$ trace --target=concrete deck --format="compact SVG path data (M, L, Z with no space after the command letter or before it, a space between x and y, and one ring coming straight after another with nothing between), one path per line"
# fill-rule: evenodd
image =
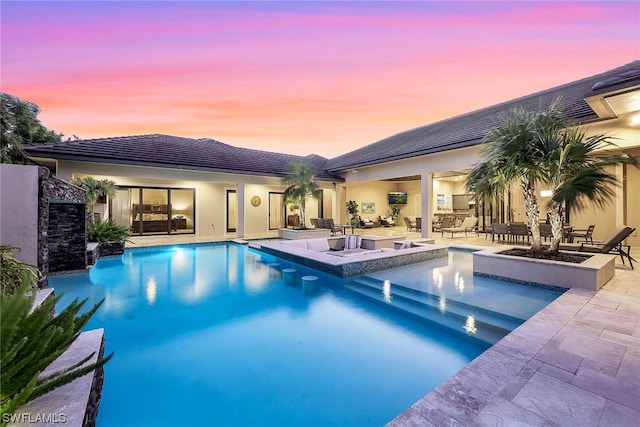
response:
M640 269L633 271L622 265L618 256L614 278L597 292L577 289L570 290L489 349L447 381L390 422L389 426L486 426L509 425L552 426L640 426ZM483 236L443 238L434 233L435 243L457 246L497 246ZM420 233L406 231L404 227L366 229L368 235L404 236L408 239L420 239ZM635 247L632 254L637 259L639 249Z

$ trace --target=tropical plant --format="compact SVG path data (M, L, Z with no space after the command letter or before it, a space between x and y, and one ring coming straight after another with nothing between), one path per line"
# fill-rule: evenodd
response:
M109 219L104 221L92 222L88 225L88 240L91 242L105 243L114 242L122 243L128 241L129 234L129 229L125 226L120 225Z
M540 159L539 168L542 173L540 180L553 193L547 206L553 236L549 250L557 251L563 236L563 222L565 215L565 207L572 209L582 209L589 203L602 208L615 197L615 187L619 184L615 175L607 171L608 167L620 164L629 164L639 167L638 159L632 156L612 154L609 149L618 147L613 142L611 137L601 134L587 136L583 127L570 127L557 108L553 107L539 120L533 147L533 158Z
M351 217L350 222L353 226L359 224L360 220L359 211L359 207L356 201L351 200L346 203L346 208L348 213Z
M23 162L25 157L22 148L22 144L61 141L63 135L50 130L43 126L36 116L40 113L40 109L36 104L24 101L14 96L4 93L0 93L0 148L0 156L2 163L16 163Z
M107 179L99 179L90 176L82 178L75 178L72 183L86 190L87 194L87 203L89 206L90 213L93 214L95 205L100 198L105 196L111 198L115 197L117 189L117 185L114 181ZM90 218L94 218L92 214Z
M513 111L503 118L501 125L489 130L485 136L481 152L482 162L476 164L468 176L466 186L468 192L475 193L478 199L490 200L495 197L502 197L514 182L518 182L523 194L527 221L532 233L532 250L541 251L542 247L539 229L539 207L535 191L535 184L542 176L542 172L538 166L538 159L532 155L533 151L532 146L536 137L536 124L538 120L538 115L521 109Z
M311 165L304 163L295 162L290 164L286 175L282 180L283 184L288 186L283 193L284 203L291 203L299 206L300 210L301 221L300 228L306 228L305 216L306 202L309 197L314 198L318 198L321 194L321 190L315 180L315 171Z
M0 272L1 294L13 294L20 285L23 278L27 279L29 292L38 291L38 283L41 277L40 273L36 266L22 262L15 258L14 253L20 250L19 248L4 245L0 247Z
M539 208L536 196L535 186L538 182L553 193L547 205L553 236L549 251L556 252L561 241L565 205L580 210L588 201L602 207L614 196L615 176L606 171L606 167L622 163L638 165L637 158L612 154L605 149L615 148L615 144L605 135L588 136L582 127L571 127L571 123L564 118L556 100L546 111L538 113L521 110L514 111L504 119L502 125L489 131L485 137L482 153L484 160L474 167L467 180L467 189L484 199L502 195L517 180L524 195L526 217L532 233L532 251L542 251L539 228Z
M28 294L29 278L24 277L22 283L12 295L0 294L0 419L5 421L5 414L12 413L23 404L100 367L110 360L113 354L96 362L84 366L95 353L88 356L73 366L41 378L41 374L46 367L68 349L78 337L81 330L100 306L104 300L100 301L90 310L83 314L77 315L87 300L80 302L76 299L70 305L55 316L50 315L63 294L46 300L39 306L34 308L35 293Z

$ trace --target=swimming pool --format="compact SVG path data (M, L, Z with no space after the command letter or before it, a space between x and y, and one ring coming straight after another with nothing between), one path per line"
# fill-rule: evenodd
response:
M90 273L50 276L50 286L65 294L57 309L64 307L75 297L90 297L89 305L105 297L105 302L86 329L104 327L108 353L114 350L115 356L105 367L105 381L98 419L98 426L195 426L210 425L223 426L320 425L367 426L384 424L440 384L490 346L493 336L480 336L464 325L441 325L426 315L452 317L458 322L466 316L476 318L482 327L496 306L511 300L503 294L510 293L531 315L561 294L557 291L526 287L477 278L469 274L470 253L451 251L450 260L428 262L349 279L341 279L231 243L128 250L122 258L100 260ZM296 267L298 277L309 273L319 277L320 286L315 293L305 294L300 286L285 284L280 269ZM515 313L497 314L498 323L515 316L525 317L519 309ZM486 290L493 286L505 286L496 292ZM410 316L399 309L409 307Z

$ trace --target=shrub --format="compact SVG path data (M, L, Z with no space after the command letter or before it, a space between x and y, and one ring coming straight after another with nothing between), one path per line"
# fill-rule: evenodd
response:
M104 221L89 224L88 229L88 240L92 242L104 243L111 242L127 242L129 235L129 231L126 226L118 225L113 220L109 219Z
M87 299L79 303L77 299L55 317L50 315L62 295L48 299L32 311L36 293L28 294L29 280L26 276L13 295L0 294L0 419L5 420L5 414L13 412L22 405L44 394L102 366L111 358L113 354L95 363L82 367L95 353L93 353L78 363L64 370L56 372L47 377L39 378L42 371L53 361L66 351L77 338L81 330L105 300L101 301L85 314L77 315Z
M14 256L14 252L19 251L19 248L8 246L0 246L0 272L1 294L10 294L14 293L21 283L23 277L27 278L28 286L28 291L38 291L38 283L41 277L40 273L36 267L30 264L24 263L18 260Z

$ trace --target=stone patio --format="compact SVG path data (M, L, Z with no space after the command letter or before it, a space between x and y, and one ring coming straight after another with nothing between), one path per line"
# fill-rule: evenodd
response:
M559 298L481 355L455 375L390 422L388 426L481 426L512 425L549 426L640 426L640 272L618 269L614 278L598 292L573 288Z

